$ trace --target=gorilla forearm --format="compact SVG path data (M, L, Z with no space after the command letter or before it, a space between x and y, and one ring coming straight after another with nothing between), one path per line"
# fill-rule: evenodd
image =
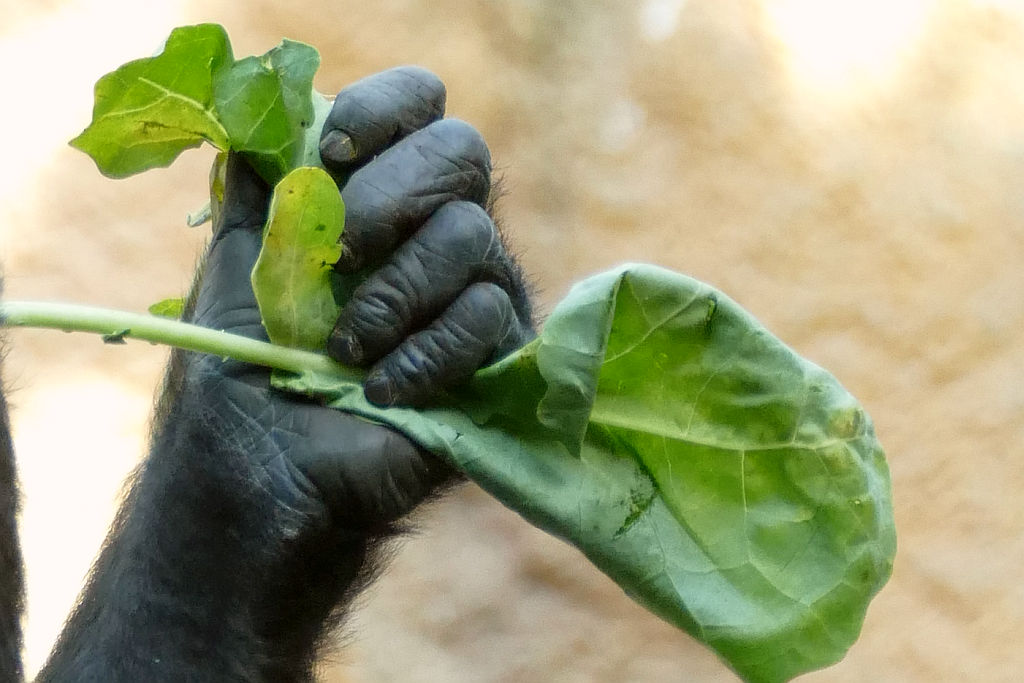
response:
M20 652L22 644L21 616L24 605L24 581L16 518L18 505L15 461L6 401L5 396L0 392L0 680L13 682L22 680L23 673Z
M211 412L202 385L191 381L156 428L150 456L137 473L81 599L39 681L237 680L242 681L307 681L318 646L334 611L365 577L371 540L357 537L343 538L331 530L324 506L306 492L295 489L294 476L275 476L275 468L291 466L269 443L246 443L236 430L226 434L221 417ZM268 467L253 467L253 451L262 449Z
M309 681L317 650L341 610L373 575L375 546L395 533L406 514L459 479L452 467L391 429L269 388L269 370L209 356L175 353L158 409L151 452L137 473L81 599L40 679L46 681L230 681ZM330 163L346 205L345 249L339 273L373 263L375 269L352 295L327 344L330 356L368 369L367 398L384 404L423 404L533 337L525 285L485 207L490 193L490 153L478 132L463 122L443 118L445 90L436 75L408 66L362 80L340 92L326 124L323 150L352 153ZM271 188L238 156L227 161L224 195L210 248L184 318L199 325L257 338L266 338L249 276L261 247Z

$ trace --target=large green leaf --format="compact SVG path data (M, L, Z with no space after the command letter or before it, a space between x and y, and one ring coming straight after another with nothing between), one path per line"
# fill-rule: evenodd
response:
M154 57L132 61L101 78L96 85L92 124L70 144L92 156L102 174L112 177L124 177L151 168L169 165L183 150L200 145L204 139L222 149L228 149L229 138L213 109L213 77L232 61L231 47L223 27L213 24L176 28L168 38L162 52Z
M292 171L275 187L263 236L263 247L252 272L252 283L265 327L272 342L286 346L322 351L340 311L332 293L331 280L333 268L341 253L340 239L344 222L344 206L335 181L323 169L304 167Z
M790 350L724 294L687 277L650 266L630 265L584 281L556 308L538 340L476 376L472 386L441 410L380 409L365 402L360 386L314 375L277 379L282 387L329 397L335 407L390 424L451 461L492 494L534 524L573 543L640 603L709 645L742 676L751 681L779 681L838 661L858 636L868 602L890 576L895 543L888 469L868 417L833 377Z

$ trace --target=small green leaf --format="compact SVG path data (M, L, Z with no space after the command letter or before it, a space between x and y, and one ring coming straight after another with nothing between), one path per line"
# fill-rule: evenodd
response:
M213 109L213 82L216 75L232 61L231 48L223 28L213 23L174 29L161 53L156 56L130 62L97 81L92 124L70 144L90 155L105 176L120 178L151 168L169 165L183 150L200 145L204 139L221 149L228 149L230 139Z
M130 62L98 80L92 122L71 144L90 155L104 175L118 178L170 164L183 150L196 147L206 140L219 149L243 152L268 183L275 184L284 174L310 157L306 132L313 125L316 113L312 99L312 79L320 63L318 52L310 46L288 39L262 56L234 61L227 35L219 25L205 24L174 29L159 55Z
M209 200L210 220L213 225L219 225L221 210L223 205L227 181L227 164L229 155L225 152L219 152L212 163L209 176L210 190Z
M249 161L269 183L274 184L297 164L304 151L302 147L305 129L311 125L313 117L312 78L319 65L319 56L315 48L293 41L286 41L263 56L245 58L219 73L214 85L217 114L231 141L232 149L245 152Z
M314 108L311 95L313 91L313 78L320 64L319 52L310 45L284 38L281 44L268 52L263 59L268 62L279 78L285 107L296 131L307 129L313 124Z
M239 61L220 74L215 85L218 115L230 138L232 149L245 151L250 162L269 183L286 174L294 146L291 126L284 104L278 76L257 57L249 57Z
M304 167L292 171L275 188L265 229L263 246L252 273L252 284L269 338L273 343L311 350L325 350L327 337L336 322L340 308L334 299L331 286L333 266L341 255L340 239L344 221L344 206L334 180L323 169Z
M186 215L186 222L187 226L193 228L198 227L212 220L212 204L208 202L195 212L191 212Z
M184 310L185 301L182 297L176 298L168 298L160 301L152 305L147 309L149 313L156 316L172 319L180 319Z
M104 344L122 345L126 344L125 337L131 333L131 329L124 329L114 333L101 335L101 338Z

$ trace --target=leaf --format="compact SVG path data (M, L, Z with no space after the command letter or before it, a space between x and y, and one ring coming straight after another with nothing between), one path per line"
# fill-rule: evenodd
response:
M164 299L148 307L148 313L157 316L172 319L181 319L185 305L185 301L182 297Z
M285 107L297 131L309 128L313 124L314 110L312 97L313 89L313 78L320 64L319 52L311 46L285 38L281 44L268 52L264 57L279 78Z
M96 86L92 124L70 144L90 155L104 175L119 178L172 163L183 150L199 146L205 139L221 150L243 152L268 183L275 184L284 174L309 158L306 132L314 123L312 80L321 59L313 47L288 39L264 55L235 61L225 30L215 23L175 28L159 55L130 62L100 79Z
M631 265L580 282L554 311L538 340L475 376L472 386L445 408L421 411L376 408L365 401L360 386L308 375L274 378L278 386L329 397L333 406L396 427L427 448L446 457L488 491L536 525L574 544L641 604L705 642L747 681L780 681L838 661L858 636L868 602L890 575L895 543L888 470L869 418L832 376L794 353L725 295L692 279L651 266Z
M188 227L193 228L198 227L212 220L212 202L208 202L195 212L191 212L186 215L186 223Z
M313 120L312 124L306 128L303 141L304 152L303 156L296 165L319 167L323 166L319 151L320 138L328 115L333 107L334 99L312 90Z
M292 171L275 188L264 233L263 247L252 272L252 284L270 340L277 344L311 350L325 350L327 338L337 319L340 308L335 302L331 287L333 268L341 253L340 239L344 221L344 206L334 180L323 169L304 167Z
M114 333L101 335L101 338L104 344L119 345L123 345L127 343L125 337L131 334L131 329L124 329Z
M303 155L304 130L313 122L312 78L319 65L319 56L315 48L288 40L261 57L251 57L235 62L231 67L220 72L214 84L217 114L231 141L231 148L245 153L249 161L269 183L274 184L298 163Z
M175 29L170 35L162 52L156 56L130 62L97 81L92 123L70 144L92 156L102 174L116 178L125 177L150 168L168 166L183 150L199 146L205 139L220 149L228 149L229 138L213 110L213 82L216 75L233 60L225 29L212 23Z

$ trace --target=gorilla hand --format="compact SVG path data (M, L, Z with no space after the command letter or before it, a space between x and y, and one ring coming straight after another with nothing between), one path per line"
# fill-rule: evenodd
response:
M389 429L271 389L267 370L210 356L175 353L158 410L150 453L138 470L85 590L38 681L310 681L317 648L337 612L373 574L373 549L403 515L455 475L448 466ZM329 353L346 362L370 366L366 397L380 403L419 404L532 337L524 285L483 208L490 191L489 152L478 134L464 122L442 120L445 92L436 76L406 67L363 80L340 92L324 132L321 155L339 183L347 208L343 270L370 272L342 313L329 342ZM224 206L187 318L200 324L265 339L248 276L259 249L270 191L240 158L230 158Z
M532 335L524 284L484 207L490 191L490 161L487 147L475 129L458 120L442 120L445 92L438 78L421 69L400 68L362 80L339 93L324 130L321 147L325 163L339 182L346 207L343 259L338 270L352 271L367 265L375 268L346 305L330 340L330 354L348 364L373 364L366 383L366 398L380 404L419 405L529 340ZM286 499L316 494L327 506L339 531L377 534L454 476L449 467L390 429L269 390L267 371L206 356L190 370L231 433L266 446L252 451ZM259 248L268 199L268 188L239 158L229 160L225 200L192 318L200 325L265 338L248 277Z

